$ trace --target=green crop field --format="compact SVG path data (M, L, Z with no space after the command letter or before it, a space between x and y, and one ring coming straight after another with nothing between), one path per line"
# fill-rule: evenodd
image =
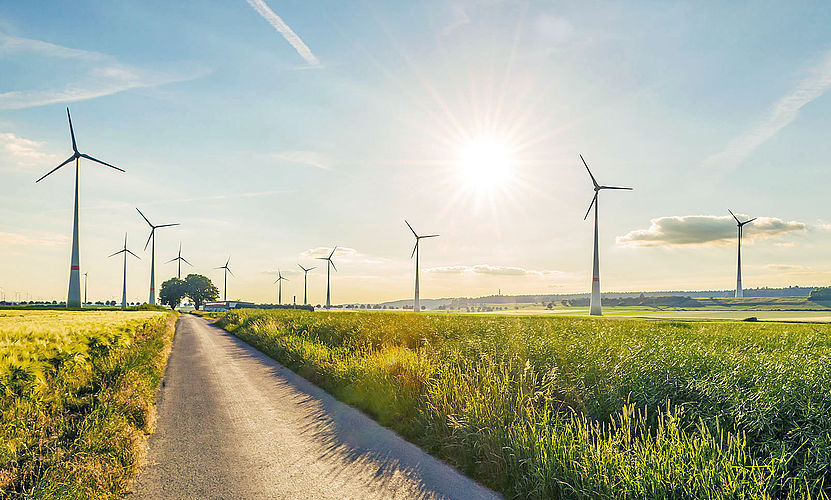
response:
M161 312L2 310L0 314L0 492L1 498L119 498L135 468L145 433L151 429L152 406L157 383L160 379L173 333L174 314Z
M523 498L826 498L831 490L831 325L578 318L468 315L275 311L232 311L220 317L219 324L352 405L507 496Z

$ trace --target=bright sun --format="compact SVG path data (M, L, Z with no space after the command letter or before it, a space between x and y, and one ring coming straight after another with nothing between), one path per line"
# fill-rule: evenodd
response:
M459 167L465 183L480 189L488 189L500 187L510 179L512 171L512 157L510 149L504 142L488 138L482 138L471 141L462 148L459 155Z

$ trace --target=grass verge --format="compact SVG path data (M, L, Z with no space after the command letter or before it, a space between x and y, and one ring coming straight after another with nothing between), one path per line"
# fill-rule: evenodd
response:
M136 468L146 436L152 429L153 407L156 387L161 379L173 336L176 314L156 312L79 311L0 311L0 491L2 498L119 498L124 492Z
M218 324L346 402L366 411L379 422L511 498L828 498L831 449L831 330L827 325L764 324L523 317L421 315L405 314L244 310L225 313Z

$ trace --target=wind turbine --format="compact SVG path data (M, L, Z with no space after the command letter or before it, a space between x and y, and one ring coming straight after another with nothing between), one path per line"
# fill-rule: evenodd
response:
M278 279L274 282L279 284L278 285L278 305L282 305L282 281L284 280L288 281L288 279L283 277L282 276L280 271L278 268Z
M126 264L127 260L126 258L128 253L133 256L140 259L139 257L127 248L127 233L125 233L124 247L120 251L116 252L108 257L112 257L119 254L124 253L123 266L123 279L122 302L122 309L126 308L127 303L126 296Z
M224 269L224 301L227 302L227 274L229 273L233 276L234 276L229 267L228 266L230 259L230 255L224 266L217 267L214 269Z
M438 237L438 234L419 236L414 230L410 224L405 219L405 222L415 237L417 239L411 255L411 259L415 256L415 290L413 312L420 312L419 285L419 261L418 257L419 243L421 239L426 238Z
M137 207L136 209L138 212L151 228L150 234L144 248L145 252L152 239L151 254L151 270L150 281L149 304L154 305L155 303L155 230L160 228L180 225L177 223L158 225L153 225Z
M181 278L181 262L184 262L191 266L193 265L190 263L185 259L181 256L181 243L180 241L179 249L177 257L170 260L165 263L168 263L178 261L178 271L177 276L180 280Z
M308 272L316 268L314 267L308 268L304 268L302 265L298 264L298 265L304 272L304 305L308 305L307 296L307 276Z
M600 286L599 259L598 238L598 196L600 191L605 189L616 190L632 190L633 188L600 185L595 178L581 154L580 157L590 175L595 193L584 218L586 220L594 205L594 238L592 283L590 305L590 315L597 316L601 316L602 312Z
M741 243L743 231L743 226L752 222L758 218L753 218L742 223L730 209L728 210L737 223L738 233L738 253L737 276L737 282L735 294L735 298L743 298L741 266Z
M79 237L79 161L81 157L123 172L125 170L82 153L78 151L70 114L68 106L67 108L67 114L69 122L73 152L72 156L40 178L34 182L39 182L65 165L75 160L75 187L74 208L73 231L70 272L67 305L68 308L78 308L82 306L80 292Z
M337 271L336 267L332 261L332 257L338 247L336 245L331 252L328 257L318 257L317 260L323 260L327 261L327 282L326 305L327 309L331 307L330 298L330 267Z

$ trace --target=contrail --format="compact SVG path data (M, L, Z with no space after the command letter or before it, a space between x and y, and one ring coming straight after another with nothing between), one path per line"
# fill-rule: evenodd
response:
M800 109L827 92L831 86L831 52L827 52L821 62L814 67L813 74L799 82L792 90L777 101L770 110L767 117L760 121L751 129L730 141L724 150L704 160L704 166L734 168L756 149L773 136L796 119Z
M247 0L248 4L250 5L267 21L294 47L298 54L312 66L319 66L320 62L298 35L262 0Z

